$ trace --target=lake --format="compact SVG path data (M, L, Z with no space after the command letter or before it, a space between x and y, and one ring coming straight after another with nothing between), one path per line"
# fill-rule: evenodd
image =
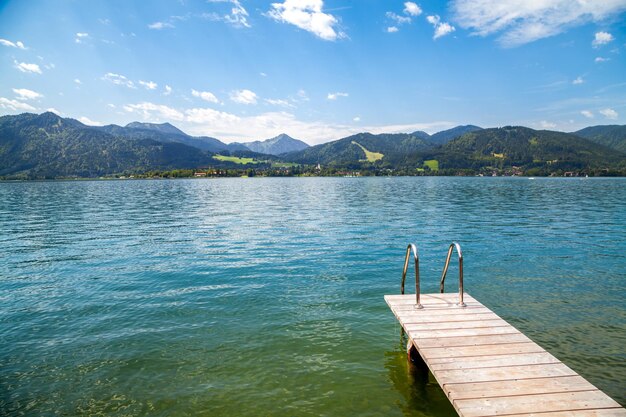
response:
M279 178L38 182L0 183L0 415L225 416L342 416L449 416L456 415L437 383L408 366L397 323L382 295L398 293L406 243L415 242L421 253L422 291L435 293L449 242L458 241L464 250L465 290L623 405L626 399L626 179L477 178L409 177L405 178ZM448 274L447 291L455 291L457 268L454 262Z

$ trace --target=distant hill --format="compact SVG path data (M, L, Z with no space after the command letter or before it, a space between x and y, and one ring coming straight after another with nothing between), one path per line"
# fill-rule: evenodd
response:
M150 130L166 134L171 134L187 136L184 132L169 123L156 124L154 123L132 122L125 126L126 128L137 129L141 129Z
M273 155L278 155L290 152L299 151L307 148L310 146L302 141L293 138L285 134L281 134L273 138L262 141L257 141L242 143L239 144L254 152Z
M64 119L53 113L47 112L40 115L26 113L21 115L0 117L0 176L8 176L28 178L49 178L74 176L83 177L95 177L128 171L145 171L155 169L195 168L213 162L211 154L197 148L174 142L166 142L145 138L130 139L86 126L73 119Z
M427 140L411 134L382 134L360 133L339 140L315 146L296 152L284 154L282 158L293 162L311 164L357 165L368 160L366 152L379 153L383 155L377 163L382 164L403 164L415 154L432 148L432 144Z
M484 129L473 126L461 126L441 133L438 140L445 140L445 136L453 136L462 131L467 132L441 145L432 144L433 135L428 138L420 137L414 134L379 134L363 133L283 155L284 160L306 164L319 164L340 169L365 169L373 167L403 170L408 173L423 169L438 170L443 173L453 173L465 170L476 173L489 168L519 172L530 170L538 175L546 175L558 171L579 171L587 169L626 169L626 155L572 134L521 127L511 127Z
M483 129L479 127L472 125L466 125L462 126L457 126L453 128L439 132L434 134L429 137L430 141L438 145L442 145L448 142L461 136L466 133L481 130Z
M421 139L428 139L432 136L426 132L422 131L416 131L411 133L412 135L417 137Z
M626 125L600 125L598 126L593 126L582 129L573 133L578 136L585 138L592 141L626 153Z
M201 137L193 137L186 134L182 131L169 123L157 124L150 123L132 122L123 127L116 125L110 125L99 127L92 127L93 129L103 131L110 134L118 136L123 136L130 139L149 139L161 142L169 142L180 143L203 150L215 153L223 151L248 150L247 148L237 145L228 145L215 138L203 136Z
M623 166L626 162L626 155L572 134L545 130L538 130L517 126L508 126L501 128L492 128L473 131L449 142L432 153L429 158L438 159L440 168L466 168L476 170L486 166L501 167L521 166L524 170L535 168L545 173L558 169L569 170Z

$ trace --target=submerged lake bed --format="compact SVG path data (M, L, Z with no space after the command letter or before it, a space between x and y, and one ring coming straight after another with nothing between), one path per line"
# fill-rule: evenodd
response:
M626 405L626 253L626 179L392 177L388 178L278 178L0 183L0 335L0 415L393 415L444 416L456 414L440 388L408 365L395 318L383 300L383 294L398 294L406 244L413 241L419 247L423 292L436 292L448 244L459 241L464 251L465 290L619 402ZM448 273L447 292L456 291L455 264Z

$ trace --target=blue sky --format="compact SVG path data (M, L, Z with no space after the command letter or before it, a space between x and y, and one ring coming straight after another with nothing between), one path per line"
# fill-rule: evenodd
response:
M362 131L383 132L437 131L460 124L474 124L484 127L515 125L569 131L596 124L626 124L626 0L454 0L448 1L336 0L108 1L0 1L0 114L52 111L91 124L125 124L132 121L170 122L191 134L213 136L226 142L265 139L283 132L314 145Z

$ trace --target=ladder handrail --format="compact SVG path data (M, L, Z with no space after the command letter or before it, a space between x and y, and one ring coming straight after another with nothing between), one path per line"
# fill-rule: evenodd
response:
M451 258L454 249L456 248L458 254L459 264L459 301L458 306L465 307L466 305L463 300L463 257L460 245L456 242L452 242L449 247L445 263L440 282L440 293L444 293L444 285L446 276Z
M414 262L415 266L415 275L416 297L416 308L421 310L422 306L420 300L420 288L419 265L419 260L418 251L416 245L410 242L407 247L402 277L401 288L401 294L404 294L405 288L405 284L406 274L408 269L410 256L411 252L413 253Z

